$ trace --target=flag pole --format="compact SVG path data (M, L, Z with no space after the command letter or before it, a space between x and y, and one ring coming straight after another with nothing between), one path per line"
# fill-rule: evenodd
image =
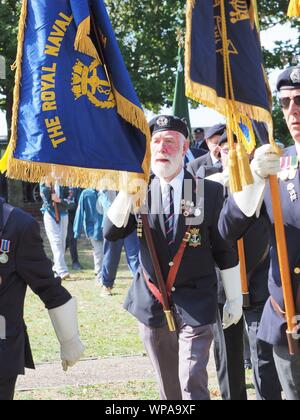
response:
M287 325L287 330L286 332L290 355L300 355L300 348L299 343L293 335L297 326L296 319L296 313L295 302L293 294L291 276L288 256L288 252L281 201L281 198L279 186L279 182L276 175L269 178L274 220L274 226L277 245L278 259L284 300ZM257 1L253 0L253 5L255 13L257 25L259 31L259 17L257 5ZM273 133L269 133L270 137Z
M287 332L286 330L290 355L300 355L300 348L299 343L296 338L294 338L293 334L297 325L296 322L296 315L295 304L292 287L287 245L286 239L280 193L278 180L276 176L270 176L270 183L272 202L274 217L274 223L276 238L279 264L285 307L287 326Z
M170 332L176 332L176 327L172 311L169 300L165 282L164 281L159 261L151 231L148 218L146 213L142 209L141 215L142 221L144 228L145 235L149 250L153 266L155 273L156 279L158 283L160 293L161 293L163 308L167 321Z

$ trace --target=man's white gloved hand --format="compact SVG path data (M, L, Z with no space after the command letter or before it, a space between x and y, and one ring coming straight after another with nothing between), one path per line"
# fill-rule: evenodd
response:
M240 320L243 314L243 300L241 287L240 268L239 263L237 266L230 269L220 271L223 285L225 292L226 298L226 302L224 306L223 313L223 329L226 329L232 325L237 324Z
M257 149L255 152L254 158L251 164L251 168L253 172L261 178L267 178L270 176L277 175L280 171L280 156L275 152L273 148L270 144L266 144Z
M65 304L57 308L52 309L48 311L56 334L61 346L61 358L64 371L67 371L68 367L71 367L75 365L83 355L85 349L79 338L77 315L77 303L75 298L73 298Z
M107 215L111 222L118 228L126 227L127 226L130 214L133 208L133 196L123 191L120 191L109 209Z

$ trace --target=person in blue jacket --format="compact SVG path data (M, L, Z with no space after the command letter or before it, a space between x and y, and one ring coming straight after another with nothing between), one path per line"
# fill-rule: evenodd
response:
M95 273L98 279L101 279L102 272L103 252L103 236L102 232L103 216L102 211L97 204L98 196L98 192L93 189L84 189L80 196L76 213L74 223L74 238L77 240L83 231L90 241L93 247L94 265Z

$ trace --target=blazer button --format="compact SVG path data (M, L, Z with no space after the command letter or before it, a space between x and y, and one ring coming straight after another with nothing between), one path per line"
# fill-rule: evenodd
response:
M300 267L296 267L294 270L294 272L297 276L298 275L300 274Z
M174 287L172 287L172 292L175 292L176 290L176 288Z
M171 267L175 266L174 265L174 262L170 262L169 265Z

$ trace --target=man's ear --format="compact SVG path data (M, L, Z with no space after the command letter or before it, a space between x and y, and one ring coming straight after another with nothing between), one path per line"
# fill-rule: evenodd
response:
M185 156L190 146L190 142L189 139L185 139L184 144L183 151L183 155Z

